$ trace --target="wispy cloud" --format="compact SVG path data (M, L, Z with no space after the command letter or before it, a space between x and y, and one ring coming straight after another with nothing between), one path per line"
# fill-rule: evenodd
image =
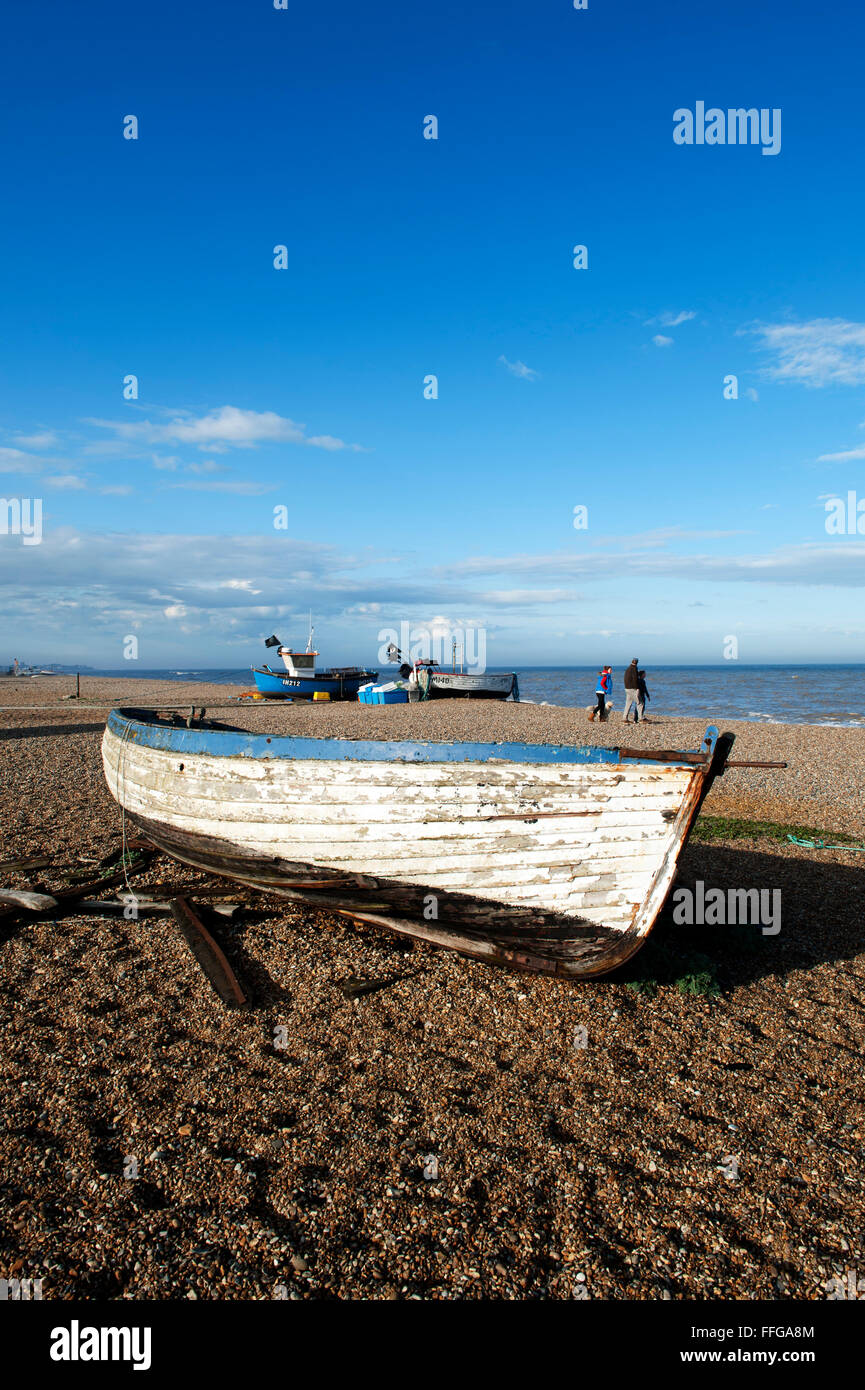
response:
M276 534L267 525L250 535L104 533L50 525L34 554L0 543L0 583L5 627L36 632L59 651L73 632L92 649L114 650L121 633L142 632L150 651L190 635L205 636L216 645L236 647L245 665L259 640L275 629L285 636L305 629L307 607L312 605L322 622L350 614L355 650L373 645L380 627L405 617L461 611L490 632L501 614L510 626L520 614L570 620L585 591L597 629L621 627L604 597L616 581L673 579L683 586L686 601L697 601L696 583L760 586L757 596L771 586L862 588L865 578L865 541L818 542L754 554L675 553L661 549L590 550L542 555L483 556L434 569L385 570L386 555L364 551L361 557L328 545ZM634 632L632 585L625 622Z
M31 449L45 449L57 447L60 441L57 435L49 430L39 433L15 436L15 443Z
M583 596L572 589L508 589L487 591L478 594L478 601L495 607L524 607L539 604L545 605L563 603L572 603L580 600Z
M253 581L248 579L227 579L219 583L217 587L232 590L248 593L254 595L260 595L263 590L253 587Z
M823 454L818 457L818 462L844 462L861 459L865 458L865 444L843 451ZM863 421L859 428L865 428L865 421Z
M5 446L0 448L0 472L11 473L28 473L40 471L44 465L42 460L16 448Z
M818 461L823 462L833 461L834 462L845 462L854 460L865 459L865 444L852 449L839 452L823 454L818 457Z
M85 480L79 476L74 474L65 474L63 475L47 476L43 481L44 485L62 490L81 490L85 489L87 485Z
M273 490L275 485L237 480L211 480L209 481L189 481L166 484L167 488L178 490L186 490L244 495L260 495Z
M676 579L690 582L704 580L719 582L805 585L810 586L865 587L865 545L852 540L844 544L807 543L782 547L768 553L729 555L682 554L656 549L628 549L625 553L600 554L596 551L542 555L524 555L476 557L448 566L448 575L502 575L528 577L543 582L565 578L586 580L630 575L635 577Z
M186 412L174 412L172 418L164 422L90 419L85 422L112 431L118 439L134 442L187 444L207 451L224 452L231 448L252 448L262 443L285 442L333 450L346 449L363 453L363 446L346 442L331 435L308 436L304 425L271 411L258 412L225 405L198 417Z
M652 343L657 347L661 348L673 345L674 340L671 337L660 334L655 334L652 339Z
M538 378L539 373L521 361L510 362L504 355L499 355L498 362L504 365L511 374L517 377L528 380L534 380Z
M664 312L656 316L645 321L643 326L651 326L655 324L665 327L676 327L695 318L696 318L696 311L684 310L676 313L670 312Z
M713 540L749 534L745 529L687 529L676 526L655 528L637 533L625 533L617 535L604 535L592 538L591 545L598 547L609 547L614 546L631 550L666 548L672 542L680 542L696 540Z
M739 331L756 335L761 341L761 346L771 359L765 370L766 376L779 381L798 382L814 389L832 384L859 385L865 383L865 324L839 319L819 318L800 323L782 323L756 324Z

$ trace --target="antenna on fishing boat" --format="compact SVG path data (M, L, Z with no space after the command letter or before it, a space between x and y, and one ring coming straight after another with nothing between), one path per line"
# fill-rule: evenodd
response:
M311 652L313 647L313 640L314 628L312 624L312 615L310 609L309 618L309 632L307 648L306 649L307 653Z

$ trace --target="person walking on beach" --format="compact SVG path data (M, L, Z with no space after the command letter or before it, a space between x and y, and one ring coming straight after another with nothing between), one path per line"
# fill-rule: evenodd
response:
M598 713L601 721L605 721L608 717L606 710L606 702L611 692L612 682L612 669L609 665L605 665L600 672L596 689L596 704L588 716L591 722Z
M640 720L645 720L645 704L650 698L646 683L646 671L642 669L638 671L639 684L638 689L638 702L637 706Z
M628 717L632 703L634 708L634 723L638 722L639 718L638 708L639 686L638 659L634 658L624 673L625 701L623 716L624 722L629 722Z

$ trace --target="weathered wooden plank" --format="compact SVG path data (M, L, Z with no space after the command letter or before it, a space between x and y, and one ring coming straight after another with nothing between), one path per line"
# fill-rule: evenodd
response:
M631 785L601 786L584 791L569 787L555 789L539 787L529 796L521 789L503 788L478 794L471 788L453 788L446 794L435 788L428 793L408 780L381 789L363 799L355 796L350 783L345 786L341 799L324 799L301 792L290 764L282 773L282 785L247 796L222 794L222 786L204 777L191 778L160 771L134 761L125 764L120 772L109 762L108 771L111 784L159 801L166 799L207 805L211 811L230 799L232 817L239 819L291 814L294 820L313 813L325 823L347 815L358 825L377 818L392 818L424 808L429 816L477 818L512 812L523 814L556 810L601 812L616 809L629 812L677 804L687 784L687 774L676 773L677 780L654 786L636 777Z
M190 796L213 796L215 787L230 790L232 802L263 804L273 800L302 808L312 802L322 807L350 804L365 808L388 802L399 792L429 802L478 806L510 796L518 804L545 798L567 799L590 806L598 798L633 797L638 789L641 795L676 795L688 784L689 771L678 768L666 769L662 777L637 766L626 775L612 776L607 768L570 769L553 767L538 770L540 775L528 780L509 770L494 781L473 779L471 764L459 764L448 783L439 774L431 780L428 768L395 763L386 776L381 773L358 786L345 771L358 765L349 763L317 764L319 779L311 779L305 765L290 761L269 763L267 778L226 777L226 759L182 763L164 757L155 764L146 749L123 750L123 760L110 758L108 763L123 776L158 791L166 786Z
M43 912L56 909L58 905L56 898L47 894L23 890L0 890L0 903L6 904L23 909L29 912Z
M227 959L219 946L185 898L179 897L172 901L171 910L178 924L180 931L217 994L229 1006L246 1006L247 999Z

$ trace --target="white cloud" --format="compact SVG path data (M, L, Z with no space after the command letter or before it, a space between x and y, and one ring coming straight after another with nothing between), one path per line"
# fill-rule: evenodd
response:
M665 548L672 541L700 540L717 539L748 534L744 529L720 529L690 530L676 526L654 528L640 533L624 533L616 535L607 535L595 537L592 541L593 546L602 547L617 546L633 550Z
M86 484L84 480L78 476L73 474L68 474L64 475L50 476L44 479L44 484L58 489L67 490L81 490L86 488Z
M752 386L745 389L745 394L747 398L755 402L759 400L758 392Z
M56 447L59 443L58 436L50 430L30 435L21 435L15 436L15 442L22 445L26 448L43 449Z
M667 347L673 344L674 340L670 337L660 334L655 334L652 339L653 344L658 347Z
M497 360L504 365L510 373L520 378L528 380L535 380L539 375L537 371L529 367L521 361L510 362L504 355L500 355Z
M519 575L543 581L558 578L638 577L731 582L753 582L818 586L865 587L865 544L852 539L843 543L806 543L788 546L763 554L718 555L673 553L662 548L641 548L636 544L628 547L624 553L601 553L594 551L545 555L528 555L475 557L448 565L448 575Z
M113 431L119 439L152 443L172 443L187 444L212 452L223 452L230 448L251 448L261 443L284 442L322 447L329 450L345 448L362 452L362 446L348 443L329 435L310 437L305 434L305 426L271 411L258 412L225 405L198 418L186 412L176 412L172 419L164 423L149 421L118 421L91 419L86 422Z
M229 471L227 465L219 464L213 461L207 461L200 463L192 463L188 465L188 471L198 474L208 474Z
M685 552L682 532L666 546L654 543L654 532L627 544L538 555L486 555L429 569L430 556L409 557L422 563L398 569L385 565L388 555L363 546L357 555L323 543L274 533L265 507L260 531L219 535L81 531L64 525L47 525L34 562L22 570L22 548L0 545L0 583L5 631L36 632L59 648L73 641L108 651L119 633L139 630L157 642L179 640L183 623L193 624L217 648L229 641L237 648L237 666L262 653L258 643L274 629L285 639L306 635L307 609L313 607L321 631L348 612L358 651L373 642L381 625L397 626L401 618L431 622L437 632L473 624L493 631L493 619L542 614L558 627L570 607L601 629L621 627L607 596L625 580L630 615L635 581L676 581L684 602L696 599L696 583L712 583L756 603L769 589L846 589L849 608L865 583L865 538L829 539L760 552L724 554L714 542ZM820 503L810 515L815 533L823 537ZM78 603L80 615L73 633L66 606Z
M696 311L690 311L670 312L664 312L646 321L644 326L649 326L657 323L658 324L665 327L676 327L695 318L696 318Z
M819 318L801 323L758 324L740 331L756 334L761 340L761 346L773 361L765 369L766 374L775 380L796 382L816 388L832 384L858 385L865 383L865 325L841 319Z
M826 454L819 456L818 461L831 461L843 462L861 459L865 459L865 445L850 450L839 452Z
M249 580L228 579L220 582L218 588L240 591L254 595L258 595L263 591L253 587L253 581Z
M371 451L357 444L349 444L335 437L328 435L306 437L302 442L308 445L324 449L328 451L336 451L347 449L353 452L367 453Z
M197 482L190 481L166 484L167 489L182 490L202 491L255 496L274 490L275 485L264 484L250 481L214 480Z
M583 596L575 591L567 589L510 589L508 590L493 590L484 592L478 596L479 600L495 606L531 606L535 604L552 604L579 601Z
M0 448L0 472L19 473L27 473L40 471L43 466L43 461L18 449L4 446Z

